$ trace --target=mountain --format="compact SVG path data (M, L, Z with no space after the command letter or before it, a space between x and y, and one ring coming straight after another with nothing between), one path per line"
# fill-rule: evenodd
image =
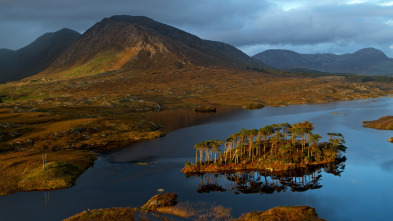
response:
M68 29L62 29L53 33L47 33L38 38L32 43L25 47L18 50L0 49L0 83L21 79L38 73L46 69L57 58L76 40L81 36L78 32Z
M217 66L231 68L262 67L263 63L248 56L231 45L220 42L205 40L176 28L155 21L149 18L142 16L113 16L102 20L89 29L75 42L47 69L39 76L51 75L64 76L68 77L77 76L85 76L122 69L123 70L133 70L137 69L146 71L151 70L161 70L194 66Z
M341 55L329 54L302 54L288 50L267 50L261 53L255 55L252 57L278 69L288 70L303 68L324 72L339 73L351 73L373 75L393 75L393 59L386 56L382 51L372 48L366 48L355 52Z

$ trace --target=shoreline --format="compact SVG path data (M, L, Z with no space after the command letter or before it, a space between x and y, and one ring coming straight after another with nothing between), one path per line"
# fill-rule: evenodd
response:
M108 143L108 145L98 147L98 146L95 147L91 146L87 148L82 148L82 149L92 151L100 156L100 152L103 152L118 149L125 148L139 141L149 140L154 139L163 135L162 131L161 133L162 128L152 132L146 132L148 133L158 133L161 135L159 136L140 138L138 138L131 140L115 141ZM224 172L230 170L238 171L245 170L258 170L262 169L267 171L271 171L268 166L251 166L237 165L229 169L225 168L217 170L218 169L209 169L201 171L200 169L194 173L215 172ZM275 172L280 171L292 170L298 168L304 168L308 166L312 166L316 164L311 164L307 165L293 165L288 168L273 169ZM235 111L230 111L223 117L227 117L234 113L237 113L237 111L251 111L243 109L238 105L230 105L230 109L237 110ZM31 150L27 148L23 151L11 150L3 150L0 156L5 156L11 153L21 153L31 151ZM187 127L201 123L198 120L190 124L175 128L165 132L169 133L180 128ZM161 112L153 112L153 114L157 113L159 114L167 110L187 110L187 108L181 107L182 108L170 109L165 109ZM218 113L208 115L210 119L209 120L216 118ZM218 112L220 111L220 105L216 105ZM49 188L44 190L56 190L56 188L54 189ZM389 96L381 96L377 98L388 97ZM81 149L69 149L75 151L79 150ZM135 132L137 133L144 134L145 132ZM373 97L369 98L364 99L376 99ZM138 113L139 114L145 114L148 112ZM267 105L265 107L275 107ZM192 174L192 172L187 172L188 174ZM25 192L24 190L16 192ZM342 100L339 102L346 101L347 100ZM166 125L162 125L164 129ZM41 190L33 190L36 191L43 191ZM75 179L77 180L80 175ZM228 106L227 104L222 106ZM196 113L202 115L204 114L198 113ZM0 111L3 110L5 109L0 109ZM313 104L318 104L317 102ZM295 105L300 105L299 103ZM48 150L50 152L54 151ZM68 188L67 186L63 188ZM1 112L0 115L1 118Z

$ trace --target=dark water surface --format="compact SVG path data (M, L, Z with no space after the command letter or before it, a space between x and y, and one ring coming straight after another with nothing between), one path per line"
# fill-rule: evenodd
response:
M235 111L213 119L209 117L200 121L198 126L187 127L173 131L163 138L137 143L128 148L102 154L96 162L78 181L74 187L68 189L48 192L29 192L0 197L0 220L60 220L87 209L114 207L138 207L143 204L160 189L178 194L180 201L197 201L214 202L228 208L232 208L232 217L239 217L241 213L287 205L307 205L315 208L320 217L329 220L390 220L393 215L393 146L386 140L393 135L393 131L376 130L362 127L361 121L378 119L380 117L393 114L393 98L379 98L366 101L362 100L315 105L300 105L274 108L268 107L260 110L246 111ZM290 190L261 192L245 194L239 191L229 189L233 183L225 184L227 176L203 178L204 182L211 179L211 183L221 185L226 191L203 193L197 191L201 183L201 177L187 177L180 172L185 162L195 160L194 144L208 139L223 139L243 128L260 128L268 124L287 122L291 124L307 120L315 124L314 133L319 133L327 141L327 132L340 132L345 136L347 149L345 167L340 176L322 171L309 173L304 179L309 182L316 178L318 182L315 187L301 192ZM188 125L177 122L176 113L169 119L178 124L172 128L180 128ZM277 179L268 176L269 183L277 184ZM254 180L258 180L258 174L247 174ZM261 181L266 178L262 174ZM146 165L136 163L151 163ZM192 120L190 124L197 124ZM180 121L186 121L182 117ZM301 182L296 178L296 182Z

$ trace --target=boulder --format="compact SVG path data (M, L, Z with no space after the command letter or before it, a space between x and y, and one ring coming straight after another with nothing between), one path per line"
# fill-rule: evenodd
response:
M158 208L167 207L171 207L176 205L177 203L177 195L174 193L166 193L162 194L158 194L152 197L146 204L141 207L142 209L143 210L154 211L158 209Z

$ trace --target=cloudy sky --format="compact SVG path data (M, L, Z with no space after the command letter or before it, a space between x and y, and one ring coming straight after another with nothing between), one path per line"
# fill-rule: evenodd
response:
M389 56L393 58L393 1L375 0L325 0L321 1L309 0L203 0L194 1L186 0L20 0L0 0L0 48L18 49L30 43L45 32L53 32L65 27L82 33L104 17L121 14L130 15L144 15L159 21L179 28L205 39L222 41L233 45L250 55L269 49L289 49L304 53L330 53L341 54L351 52L367 47L374 47L383 51Z

